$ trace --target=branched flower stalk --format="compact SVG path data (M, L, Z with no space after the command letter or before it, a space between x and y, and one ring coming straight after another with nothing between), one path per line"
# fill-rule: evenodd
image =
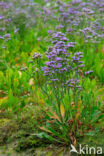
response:
M70 94L70 90L73 90L74 100L76 106L76 110L77 110L78 98L79 91L81 91L82 90L81 81L82 78L80 72L84 66L84 62L81 60L83 57L83 52L77 52L73 54L73 53L68 50L74 47L76 43L74 42L69 42L65 35L66 34L60 33L62 32L52 33L52 41L53 46L48 49L46 53L48 60L43 68L44 74L46 77L46 86L47 84L51 86L53 93L57 102L56 110L59 115L61 116L60 109L61 102L62 102L64 97L67 92ZM64 106L64 103L63 104Z
M51 132L53 139L57 140L56 139L57 136L58 138L57 142L69 144L70 140L73 144L73 140L75 136L76 138L76 134L78 127L79 122L80 121L76 120L76 115L78 112L79 102L81 99L81 92L83 89L83 84L84 80L87 75L92 73L94 71L90 71L84 72L84 66L83 56L83 52L73 52L74 50L75 42L69 42L68 38L66 38L66 35L61 32L58 32L54 33L51 31L48 33L52 35L51 40L52 46L47 49L46 53L47 61L46 61L44 66L42 68L42 64L40 64L41 60L40 61L41 56L42 55L38 53L34 53L33 58L37 65L38 69L35 73L39 72L39 77L40 75L45 78L44 79L44 84L41 88L43 92L48 98L46 102L50 108L52 105L52 112L47 112L48 119L47 119L45 127L46 128L42 127L42 131L43 130L50 132ZM73 101L74 105L73 107L72 103ZM67 100L64 99L67 98ZM43 75L44 72L44 77Z

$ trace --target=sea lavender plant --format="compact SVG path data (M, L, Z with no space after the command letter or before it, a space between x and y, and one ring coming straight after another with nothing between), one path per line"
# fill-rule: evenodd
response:
M92 70L84 73L83 70L84 66L83 56L83 52L71 52L71 49L74 48L74 47L76 43L74 42L69 42L69 41L65 34L61 32L57 32L53 33L51 31L52 38L51 43L52 41L52 46L48 48L46 54L48 61L46 62L44 67L42 67L44 73L44 77L46 78L42 91L48 96L48 100L45 102L48 102L48 106L52 106L52 111L48 113L47 111L47 115L48 121L47 119L45 127L40 127L41 130L52 134L48 136L48 137L52 135L52 140L56 141L56 136L57 138L57 142L64 144L74 143L76 139L78 130L79 128L80 130L79 125L83 119L79 120L79 116L83 115L84 113L85 108L81 106L82 102L81 99L83 88L84 80L85 76L92 73L93 72ZM79 104L82 110L83 108L82 114L79 115L79 114Z
M82 77L80 73L84 66L84 62L82 60L83 56L83 52L77 52L73 54L73 53L68 50L73 47L74 47L76 43L72 42L69 42L69 41L63 33L59 32L52 34L52 42L53 46L48 48L46 55L48 59L48 60L43 68L44 74L47 80L45 85L47 85L51 86L52 89L55 97L55 101L57 101L58 108L57 113L60 114L60 106L66 93L68 92L69 93L71 89L73 91L74 99L74 101L77 109L78 99L79 101L78 96L80 90L81 92L82 88L82 84L81 86L82 81ZM88 73L87 71L85 75ZM90 71L89 73L91 73Z

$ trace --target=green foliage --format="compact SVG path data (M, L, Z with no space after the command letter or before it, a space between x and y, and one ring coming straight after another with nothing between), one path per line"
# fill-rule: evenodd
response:
M54 7L56 17L59 17L59 12L57 12L58 7L57 6L56 1L51 1L46 5L43 0L33 0L36 4L34 9L31 5L31 17L27 17L27 15L24 11L16 15L15 9L21 4L21 1L12 1L17 3L15 5L14 10L8 10L8 14L7 18L11 17L12 21L10 25L3 23L6 28L5 33L10 33L12 39L7 41L0 39L0 117L6 116L7 121L9 121L9 113L13 114L12 115L11 120L11 125L9 122L1 128L0 126L0 144L3 144L8 141L13 139L19 139L15 150L19 151L44 145L49 144L56 144L69 145L70 143L74 144L86 136L90 138L95 142L92 138L100 134L102 129L104 125L103 121L104 119L104 86L104 51L102 50L104 45L104 41L99 41L99 44L89 42L87 43L84 42L84 37L77 35L72 31L73 35L66 34L68 39L73 42L77 42L76 46L69 51L73 54L77 51L83 51L84 55L83 59L85 64L84 70L79 72L81 72L80 77L83 77L85 72L89 70L95 71L88 77L84 78L84 82L81 78L81 84L83 89L80 93L76 92L76 93L71 89L66 91L60 92L61 88L59 84L58 88L56 92L55 91L50 84L46 85L47 79L44 78L42 69L43 65L47 60L45 54L46 51L51 45L48 35L48 30L56 30L56 28L59 24L56 18L49 17L48 16L46 22L43 14L39 15L39 11L46 7L53 9ZM42 54L42 58L37 61L37 60L32 59L34 53L38 53ZM83 25L81 25L81 28L85 28L87 22L83 20ZM66 27L58 30L62 32L66 33ZM15 28L19 28L18 32L14 34ZM67 4L70 0L62 0ZM56 97L56 94L60 97L59 102ZM94 17L91 17L90 21L94 21ZM64 75L62 78L63 80L68 75ZM0 32L1 37L2 36L4 32ZM2 126L1 122L4 123L4 120L1 120L0 123ZM29 7L24 6L23 10ZM1 47L6 46L6 49ZM75 28L79 30L78 26ZM12 136L15 131L16 134ZM2 12L6 14L7 12ZM65 24L62 22L63 26ZM16 118L16 121L13 120ZM14 137L11 139L9 138Z

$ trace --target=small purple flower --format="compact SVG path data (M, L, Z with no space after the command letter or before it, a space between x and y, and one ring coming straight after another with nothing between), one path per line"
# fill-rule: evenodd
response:
M61 12L63 12L63 7L61 5L59 8L60 13Z
M54 32L52 30L48 30L48 33L51 34Z
M75 53L75 56L78 56L84 54L82 52L79 52Z
M62 68L62 70L61 68L59 72L62 73L65 71L67 71L67 68Z
M61 24L57 26L56 29L60 29L65 27Z
M55 44L59 41L55 40L51 42L53 43L51 44Z
M81 64L85 63L82 61L77 62L80 64Z
M5 17L1 15L0 16L0 20L4 19Z
M37 68L35 68L36 72L38 72L40 70Z
M40 58L42 57L42 54L38 53L35 52L33 55L33 59Z
M54 81L58 81L58 79L51 79L51 81L56 82Z
M71 70L73 70L73 68L69 65L67 65L67 68Z
M50 71L50 68L45 66L45 67L42 68L44 72L44 75L48 76Z
M44 66L46 67L42 67L43 71L49 71L50 69L51 68Z
M84 66L86 65L82 64L77 66L80 68L86 67Z
M69 84L66 86L71 87L73 88L74 86Z
M64 60L60 57L57 57L56 56L55 61L61 61Z
M46 1L46 3L50 1L48 0L44 0L45 3Z
M80 59L81 58L77 57L73 56L72 59L73 62L78 62Z
M0 36L0 39L4 39L4 37L2 36Z
M8 22L11 22L11 18L8 18Z
M75 83L79 83L80 81L81 80L75 79Z
M0 28L0 31L5 31L5 28Z
M76 85L76 89L77 88L81 89L82 87L80 85Z
M18 28L14 31L15 35L19 30L19 28Z
M67 48L72 47L74 47L76 43L77 42L69 42L66 46Z
M9 34L10 33L4 35L5 38L10 38L12 36Z
M1 47L4 49L6 49L6 46Z
M89 75L89 74L93 73L93 70L91 70L86 72L85 71L85 75Z

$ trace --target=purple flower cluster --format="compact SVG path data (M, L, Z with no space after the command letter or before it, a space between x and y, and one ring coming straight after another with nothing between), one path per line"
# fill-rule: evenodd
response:
M93 70L91 70L86 72L85 71L85 75L89 75L89 74L93 73Z
M46 65L46 67L43 67L44 73L45 75L49 76L54 77L54 76L56 73L57 71L57 74L66 73L68 70L69 72L68 60L69 62L68 57L69 57L71 53L68 53L68 48L67 44L68 40L65 36L66 35L60 32L56 32L58 33L54 33L52 36L52 41L53 47L51 47L47 50L46 54L48 59L50 60L45 63Z
M17 31L22 31L22 32L22 34L25 29L25 28L34 26L34 25L36 22L37 16L39 16L40 12L39 14L39 9L37 9L38 4L34 3L33 0L17 0L19 1L14 1L8 2L10 1L0 2L0 12L1 10L0 15L0 40L4 41L4 43L6 43L5 41L7 41L11 39L11 32L15 32L13 33L15 34L19 32ZM22 29L22 25L24 29L24 30L23 31L20 29ZM5 46L4 44L3 47Z
M35 59L43 57L42 56L42 54L38 53L34 52L36 53L34 53L32 58Z
M48 48L47 53L46 51L46 55L48 59L48 61L44 64L47 65L43 67L44 75L48 77L46 78L49 79L49 82L56 82L55 86L60 85L60 87L62 86L66 87L81 88L80 83L80 68L83 68L84 66L84 62L80 60L83 58L83 53L81 52L77 52L73 54L71 53L73 52L69 52L69 47L74 47L75 43L71 42L69 42L65 35L66 34L60 33L62 32L52 33L52 42L53 46ZM72 45L74 46L68 46L68 44Z
M76 88L80 88L81 90L81 85L79 84L80 82L80 80L76 79L69 79L68 81L67 79L66 85L69 87Z
M45 10L48 10L49 14L47 12L47 16L48 16L47 20L53 20L52 16L54 13L54 17L55 16L57 12L57 14L56 18L58 22L56 28L59 32L61 29L64 30L73 37L76 37L76 35L79 35L80 38L81 34L84 38L86 44L86 42L98 43L104 36L104 31L103 27L104 23L103 24L104 14L104 0L83 1L81 0L72 0L72 2L67 2L67 4L61 1L62 0L57 0L55 4L50 1L50 5L47 6L47 1L46 3ZM46 13L44 13L44 17L46 14Z
M7 41L11 39L11 37L9 33L6 33L7 30L8 32L9 24L10 26L8 15L8 9L9 7L6 2L0 2L0 8L1 12L0 17L0 41L3 41L0 43L3 45L1 46L3 50L6 46L3 44L2 44L4 40L5 41Z

